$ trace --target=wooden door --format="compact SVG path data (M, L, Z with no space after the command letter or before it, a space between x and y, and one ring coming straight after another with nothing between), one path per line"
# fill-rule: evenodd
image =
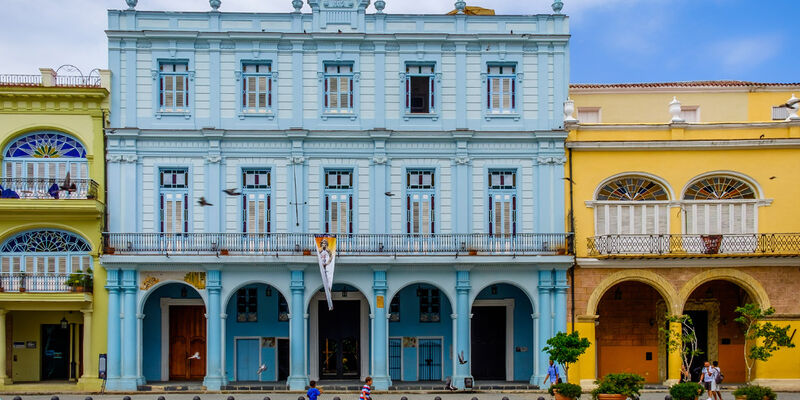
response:
M169 380L200 380L204 378L206 371L206 323L204 306L170 306L169 317ZM199 353L199 359L191 358L195 353Z

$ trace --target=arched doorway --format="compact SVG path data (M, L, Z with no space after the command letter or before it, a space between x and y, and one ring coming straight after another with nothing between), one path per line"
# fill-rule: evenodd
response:
M240 382L266 382L285 381L289 374L289 305L284 295L273 286L263 283L251 283L232 291L224 309L227 316L225 320L225 372L231 381Z
M665 318L668 310L666 301L659 292L649 285L636 281L625 281L616 284L608 289L601 298L597 307L598 323L596 329L598 368L598 378L610 373L626 372L639 374L644 377L647 383L656 383L665 381L667 350L658 327L666 326Z
M393 381L439 381L452 374L452 357L449 350L453 345L452 330L452 305L445 292L436 286L424 283L417 283L406 286L395 293L389 305L389 373Z
M308 306L309 314L309 359L311 380L349 380L364 379L369 373L369 347L370 333L369 318L370 310L369 303L365 295L355 287L347 284L334 284L332 288L333 309L329 311L324 291L321 287L311 298Z
M533 306L528 296L517 286L504 283L496 283L488 286L479 291L472 304L471 335L471 372L475 380L528 381L533 373L534 355L536 351L533 342Z
M693 380L697 380L704 361L719 361L720 368L724 373L726 382L746 382L746 369L743 356L745 343L742 326L734 321L738 316L734 309L745 304L755 302L745 289L734 283L724 280L712 280L699 285L689 296L684 306L684 314L690 316L694 325L699 347L703 354L695 358L690 369Z
M142 336L142 373L146 381L202 381L206 374L206 306L199 292L192 286L184 283L170 282L151 290L146 299L143 307Z

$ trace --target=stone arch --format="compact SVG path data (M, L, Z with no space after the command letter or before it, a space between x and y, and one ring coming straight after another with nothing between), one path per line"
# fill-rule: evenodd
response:
M184 285L190 289L195 291L199 294L207 313L208 311L208 302L206 290L201 290L184 281L171 279L167 280L161 281L150 287L139 296L139 303L137 306L137 313L144 314L144 309L151 294L162 287L171 284L177 284Z
M533 313L537 313L538 305L537 300L528 289L519 283L509 280L503 280L501 279L499 280L492 281L483 285L476 290L471 290L470 295L470 308L472 307L479 294L485 289L494 285L500 285L505 284L513 287L519 290L523 293L530 303Z
M605 293L611 288L617 284L628 281L634 281L643 283L648 285L655 289L663 298L668 305L671 313L676 314L680 312L683 303L673 285L660 275L647 270L636 269L625 270L614 273L602 280L596 287L590 296L587 303L586 315L596 315L599 303Z
M432 280L419 279L417 280L411 280L407 282L403 282L396 290L388 291L386 297L387 305L404 289L413 285L422 284L429 285L439 289L440 293L446 298L453 308L455 308L455 299L453 295L448 291L447 291L445 286Z
M372 294L373 294L372 290L364 290L364 286L358 284L351 280L339 280L338 277L334 284L335 285L342 284L350 286L356 289L365 297L370 314L374 312ZM304 310L308 310L315 295L320 289L324 289L322 284L312 287L314 290L307 290L304 296ZM286 301L291 301L289 296Z
M736 284L745 290L752 299L758 302L759 307L765 309L770 307L770 302L768 294L760 282L750 275L744 272L731 268L722 268L718 269L712 269L699 273L685 283L678 294L680 302L680 308L679 313L683 311L684 306L694 291L701 285L707 282L715 280L724 280Z
M291 294L279 287L275 284L262 280L254 279L250 279L245 281L239 282L228 291L225 293L221 303L221 308L225 309L229 303L234 297L239 289L243 288L249 285L254 285L259 284L263 285L268 286L275 290L283 296L287 303L290 314L291 312Z

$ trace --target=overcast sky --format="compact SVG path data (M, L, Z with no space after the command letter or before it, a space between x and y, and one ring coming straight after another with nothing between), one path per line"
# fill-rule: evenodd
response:
M800 82L800 53L797 48L800 34L800 0L564 0L564 10L571 18L571 82L627 82L726 79L778 82ZM57 67L64 64L74 64L84 71L107 66L106 39L104 33L107 21L106 9L126 9L125 0L0 0L0 73L36 74L39 67ZM499 14L529 14L550 12L551 0L467 0L467 4L492 8ZM445 13L453 8L453 0L386 0L386 13ZM291 0L222 0L221 11L292 12ZM207 0L139 0L138 10L206 11L210 9Z

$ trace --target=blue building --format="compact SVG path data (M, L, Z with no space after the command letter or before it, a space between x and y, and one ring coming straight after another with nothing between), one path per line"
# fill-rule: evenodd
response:
M219 1L212 0L210 12L108 11L109 66L113 73L111 125L107 132L109 230L101 263L107 269L109 298L108 390L130 390L154 382L201 380L207 389L267 383L302 390L309 380L362 379L370 374L377 390L405 381L441 381L451 376L456 386L493 380L541 383L547 364L541 349L552 334L566 328L567 269L571 266L564 220L564 151L563 106L567 93L569 27L557 1L552 15L384 15L385 1L353 0L314 0L290 2L295 13L219 13ZM333 311L327 311L314 245L314 234L336 234L338 242Z

